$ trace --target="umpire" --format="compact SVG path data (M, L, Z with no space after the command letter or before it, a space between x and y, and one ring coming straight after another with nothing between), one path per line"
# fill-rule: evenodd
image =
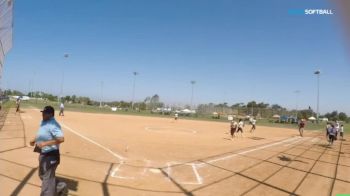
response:
M42 111L42 121L39 129L35 138L30 141L30 145L35 147L34 151L40 153L39 158L39 176L42 181L41 192L41 196L45 196L66 195L67 191L66 184L56 182L56 178L55 173L56 169L60 162L60 156L59 147L60 143L64 142L64 138L63 133L60 126L54 117L54 108L50 106L46 106ZM59 188L55 189L58 184Z

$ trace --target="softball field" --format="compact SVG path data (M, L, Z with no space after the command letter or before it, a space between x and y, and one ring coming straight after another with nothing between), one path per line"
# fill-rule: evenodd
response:
M57 171L57 176L68 184L70 195L233 195L334 195L342 193L350 193L350 142L346 140L337 140L333 146L328 145L323 131L306 131L304 137L300 137L297 130L257 126L255 133L249 133L250 125L246 125L243 137L230 140L229 123L183 120L181 118L177 121L167 118L145 117L121 115L66 112L64 117L55 116L61 125L65 135L65 141L61 146L61 162ZM39 195L41 182L37 174L38 156L28 144L29 139L35 136L41 120L41 114L38 109L24 109L20 114L15 114L14 110L10 110L8 114L1 117L2 127L0 133L0 188L2 195Z

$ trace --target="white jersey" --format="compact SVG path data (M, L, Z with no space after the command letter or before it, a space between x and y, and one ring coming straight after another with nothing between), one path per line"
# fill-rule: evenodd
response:
M340 127L339 123L336 123L335 128L338 133L340 128Z
M61 110L62 109L64 109L64 104L62 102L60 105Z
M241 128L245 127L244 126L244 122L242 121L241 121L238 123L238 127Z
M234 122L231 122L231 126L234 128L236 128L238 124L236 121L232 121Z
M251 121L252 125L256 125L256 120L252 119L254 120Z
M344 127L340 127L340 132L343 133L344 131Z

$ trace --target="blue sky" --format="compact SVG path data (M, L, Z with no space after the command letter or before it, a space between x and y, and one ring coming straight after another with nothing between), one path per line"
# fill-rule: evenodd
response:
M346 52L344 34L336 15L304 15L288 14L289 9L335 9L325 0L296 1L292 0L249 0L216 0L151 0L147 1L135 0L74 1L62 0L37 0L33 1L15 1L14 32L14 47L7 56L4 69L2 82L5 88L17 89L27 92L33 80L33 89L59 94L62 70L65 69L64 94L75 94L99 99L101 82L104 82L104 100L131 100L132 92L132 71L140 72L136 80L136 100L142 100L147 96L158 93L162 101L171 104L185 104L190 102L191 80L197 81L194 90L194 100L195 104L213 102L226 102L230 104L253 100L280 104L288 108L295 108L296 101L295 90L301 90L298 102L299 108L316 107L316 78L312 73L317 69L322 70L320 108L322 112L334 110L344 111L350 114L349 96L350 80L349 56ZM70 53L68 60L63 58L64 53Z

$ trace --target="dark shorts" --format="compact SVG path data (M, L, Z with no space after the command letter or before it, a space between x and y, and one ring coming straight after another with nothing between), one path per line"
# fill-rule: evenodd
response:
M238 127L237 132L242 132L243 134L243 129L240 127Z
M252 125L252 129L256 129L256 125Z
M329 135L329 140L334 141L332 140L336 140L336 139L335 135Z
M340 132L340 136L343 137L343 132Z
M232 126L230 131L232 136L233 134L234 136L235 131L236 133L236 128L232 128Z

